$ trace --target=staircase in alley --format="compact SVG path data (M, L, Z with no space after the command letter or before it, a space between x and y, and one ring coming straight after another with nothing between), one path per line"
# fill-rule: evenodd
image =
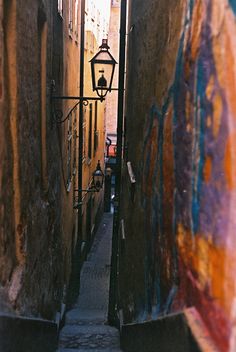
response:
M58 352L74 352L78 351L83 352L117 352L121 351L120 346L119 332L116 328L112 327L107 324L107 315L109 295L110 262L111 254L112 230L113 217L112 214L106 213L104 216L96 234L92 248L83 266L81 273L81 283L80 294L76 303L71 310L67 312L66 317L65 325L60 333L59 342L59 347Z

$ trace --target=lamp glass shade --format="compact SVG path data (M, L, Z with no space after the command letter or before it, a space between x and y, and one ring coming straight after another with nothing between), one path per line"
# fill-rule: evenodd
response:
M112 84L114 73L116 62L115 60L110 53L108 49L109 48L106 41L106 44L101 46L101 50L91 59L90 64L91 62L92 83L93 87L93 91L96 91L98 95L102 98L104 98L108 91L111 91Z
M96 170L93 173L93 184L96 189L99 190L103 187L104 175L102 171L100 166L100 162L98 162Z

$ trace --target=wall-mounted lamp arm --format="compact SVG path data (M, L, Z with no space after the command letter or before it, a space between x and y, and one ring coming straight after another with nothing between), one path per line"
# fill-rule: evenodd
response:
M72 112L76 109L79 104L83 104L85 106L89 105L89 101L98 101L98 100L102 102L104 101L104 98L98 97L91 97L71 96L57 96L53 95L53 94L55 90L55 83L56 82L52 81L51 88L50 100L51 104L51 111L54 123L64 123L70 116ZM75 105L71 108L65 117L64 117L62 109L57 108L55 102L61 100L75 100L77 101Z
M81 189L75 189L74 192L83 192L87 193L92 192L98 192L101 190L96 188L90 187L92 188L84 189L79 190Z
M85 197L88 193L95 192L99 192L103 187L104 178L104 174L101 169L100 161L99 159L95 170L93 173L92 181L89 186L85 189L75 189L74 192L78 192L80 196L84 191L85 195ZM79 208L82 204L82 202L75 202L74 205L74 209L79 209ZM82 199L82 197L77 197L80 199ZM75 198L76 200L76 197Z
M92 186L86 189L75 189L74 192L78 192L85 193L85 196L89 193L99 192L101 190L96 188ZM74 204L73 208L75 209L79 209L79 206L80 208L83 204L83 201L79 202L78 202L77 198L79 197L74 197Z

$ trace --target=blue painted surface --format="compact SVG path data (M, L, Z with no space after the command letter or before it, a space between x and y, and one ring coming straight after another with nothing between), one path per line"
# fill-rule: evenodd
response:
M236 16L236 0L229 0L229 3L233 10Z
M234 47L226 59L223 54L234 44L230 30L236 31L231 9L236 13L236 0L229 2L231 7L224 6L225 13L224 24L217 22L220 0L193 1L188 0L183 29L180 39L174 79L162 105L153 104L147 117L143 150L143 158L141 166L142 178L142 187L141 202L145 216L144 233L146 242L145 255L145 303L142 308L142 319L153 318L170 311L175 295L179 293L178 302L199 306L203 313L208 311L208 325L211 316L224 321L224 341L227 340L228 329L224 319L224 309L227 304L225 292L216 302L216 297L220 296L222 275L225 271L225 254L230 242L235 243L235 230L228 236L232 199L229 189L234 186L230 173L231 153L235 151L231 138L235 138L231 130L235 122L235 107L233 99L236 82L226 79L232 76L235 61L233 57ZM221 68L232 60L232 66L225 75ZM174 168L173 182L169 179L167 173ZM217 263L217 257L222 258L222 263ZM169 160L164 147L170 152ZM218 34L219 24L223 31ZM231 273L225 280L236 275ZM166 219L170 222L171 226L166 225ZM188 291L193 295L188 298ZM171 116L173 122L170 128ZM229 178L225 175L229 171ZM225 168L228 162L229 168ZM171 215L165 218L166 214ZM230 23L225 22L229 19Z

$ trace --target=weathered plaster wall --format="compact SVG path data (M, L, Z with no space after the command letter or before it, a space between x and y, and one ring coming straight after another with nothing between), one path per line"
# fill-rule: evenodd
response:
M4 113L7 108L5 98L3 73L5 68L4 51L4 35L3 30L4 26L3 19L3 4L1 1L0 6L0 18L1 16L0 24L0 78L0 114L1 118L0 125L1 123L0 148L0 249L0 282L1 280L0 288L0 309L4 311L11 309L4 288L10 276L15 264L16 258L14 236L14 219L11 210L13 206L12 183L12 150L11 146L7 147L10 139L10 124Z
M59 123L56 127L58 135L57 146L61 149L60 156L60 171L59 178L61 193L61 228L60 228L62 239L62 258L64 295L68 297L68 283L75 278L71 276L71 263L76 254L76 248L78 236L78 211L73 208L75 201L75 193L74 189L78 188L78 160L79 110L78 106L70 115L68 119L63 123ZM75 5L75 1L71 1L71 18L69 15L69 2L63 2L63 15L57 17L55 37L62 43L58 55L55 53L54 59L58 66L58 71L54 70L54 75L56 83L56 89L59 95L72 96L79 96L80 40L80 29L78 24L80 19L80 1L76 10ZM61 103L64 118L76 103L76 101L65 100L57 103L59 107ZM77 27L75 22L76 16L77 9ZM61 77L57 74L61 72Z
M81 229L83 233L78 233L78 210L73 208L76 201L74 189L78 189L78 165L79 149L78 142L79 108L71 114L69 119L60 124L56 120L50 99L52 79L55 83L54 94L79 96L80 40L80 2L72 1L71 24L69 16L69 2L63 0L63 17L58 11L58 2L42 0L2 0L0 4L0 184L0 312L5 311L29 317L30 316L53 320L69 296L70 277L79 286L79 270L83 258L81 241L84 236L89 245L103 207L103 192L85 196L83 205L85 226ZM97 131L95 131L95 104L93 100L92 133L92 158L84 162L83 185L85 190L90 184L93 172L99 159L104 165L104 104L98 102L97 115ZM76 102L58 101L54 108L61 110L65 117ZM85 94L90 95L91 86L87 92L87 86L90 81L89 60L93 53L86 54ZM98 150L94 150L95 132L99 135ZM90 219L86 213L88 201L91 197ZM89 121L87 115L86 124L86 144L88 141L88 127ZM75 277L72 269L74 262L76 266Z
M30 316L38 316L50 319L54 319L56 311L60 310L62 278L61 259L60 214L60 190L58 157L60 148L55 148L57 136L52 127L50 116L49 98L52 75L51 69L52 37L52 6L44 1L21 1L9 0L3 1L2 14L2 48L4 71L2 85L1 108L2 106L0 147L1 153L0 159L1 181L0 191L1 213L0 265L1 305L1 310L14 311L19 314ZM47 66L41 67L42 57ZM43 34L45 45L42 49L42 36ZM53 147L49 144L48 139L52 142ZM42 71L46 73L42 79ZM44 93L46 98L41 99ZM41 111L44 105L46 110Z
M104 172L104 161L105 139L105 119L104 115L105 107L105 102L101 103L100 101L89 101L89 105L84 108L84 122L85 126L84 141L84 151L83 174L83 189L87 189L91 183L93 173L96 167L99 160L101 167ZM83 240L85 241L87 250L90 248L98 223L101 218L101 212L103 208L103 198L104 194L102 189L99 193L90 193L84 194L84 200L82 208L83 216ZM92 58L99 50L100 43L97 43L94 31L86 31L86 43L84 55L85 67L85 83L84 88L85 96L93 97L97 97L97 93L92 91L91 74L91 66L90 61ZM89 146L90 108L92 113L91 124L92 135L91 144L91 159L88 154ZM101 18L96 20L96 23L100 25ZM89 17L92 14L88 14Z
M235 350L235 272L236 267L235 248L236 165L235 134L235 76L236 53L235 32L235 2L225 0L151 1L131 1L131 10L129 42L127 94L127 132L126 141L128 148L126 158L132 162L137 181L135 201L130 212L131 200L125 195L128 184L124 182L124 203L123 214L127 236L126 254L122 266L130 265L133 274L123 278L126 319L145 319L190 305L196 306L212 335L222 351Z

